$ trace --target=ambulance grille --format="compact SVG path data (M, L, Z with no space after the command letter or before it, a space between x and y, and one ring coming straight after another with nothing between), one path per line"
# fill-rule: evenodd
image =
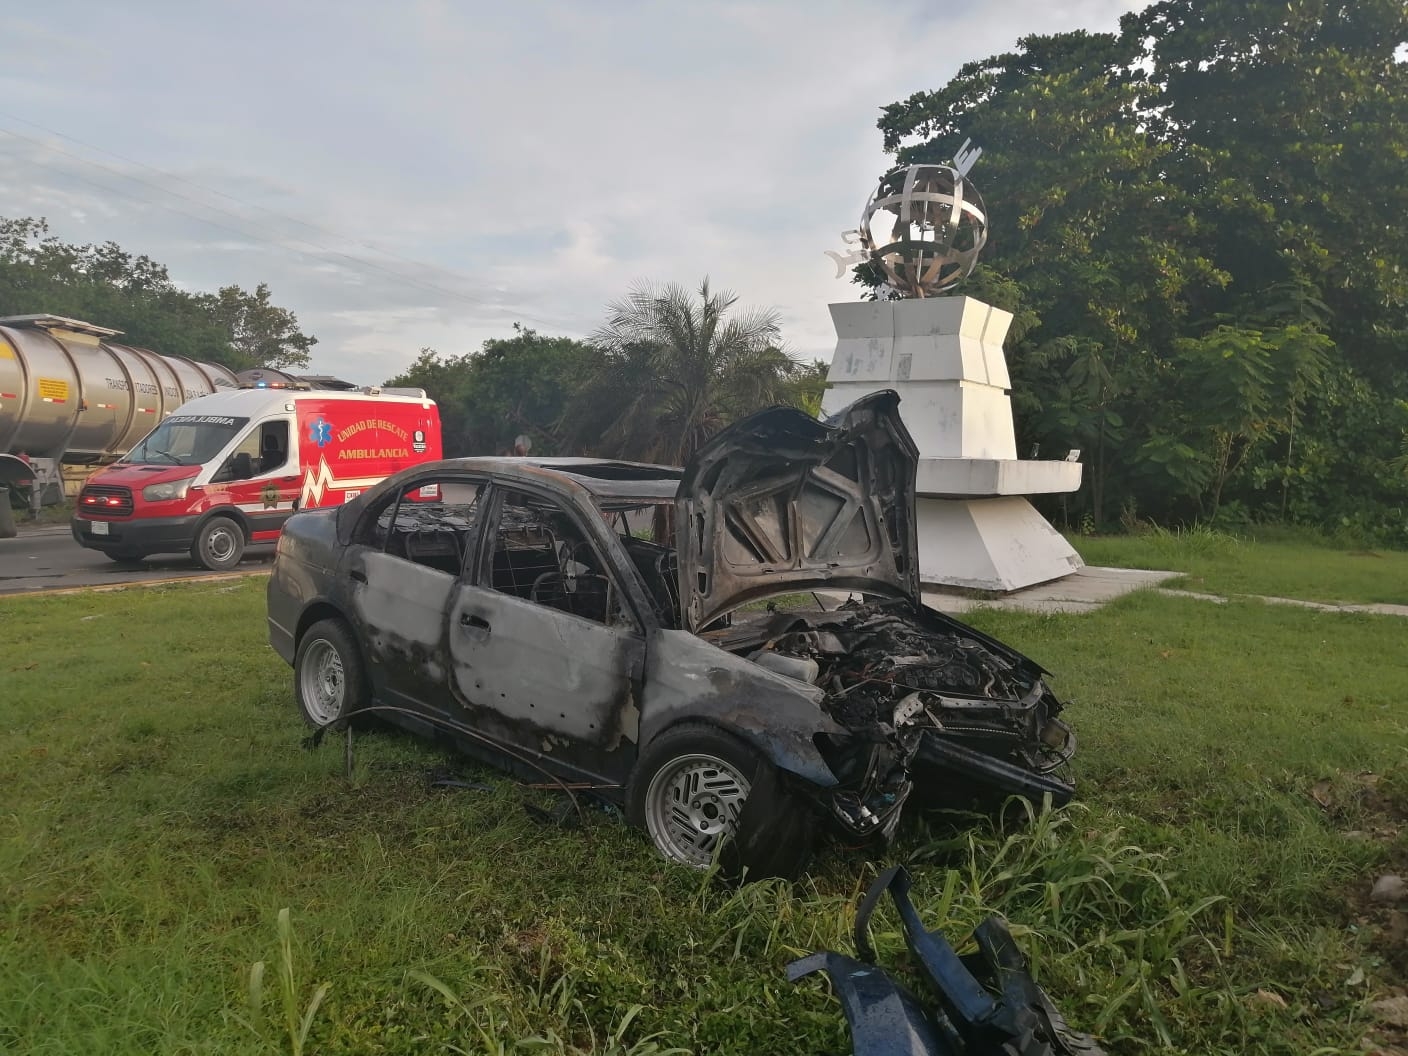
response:
M79 508L89 516L112 517L125 517L132 515L134 507L132 493L129 488L116 486L88 485L82 489L79 499Z

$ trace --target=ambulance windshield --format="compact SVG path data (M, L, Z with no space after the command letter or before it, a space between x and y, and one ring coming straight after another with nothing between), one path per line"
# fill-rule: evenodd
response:
M248 422L249 418L206 415L183 415L168 417L151 433L131 450L121 461L131 464L168 465L199 465L208 462L220 453Z

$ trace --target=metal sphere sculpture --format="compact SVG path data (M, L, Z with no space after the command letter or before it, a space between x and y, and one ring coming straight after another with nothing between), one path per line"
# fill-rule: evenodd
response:
M950 290L972 271L987 237L987 218L982 198L959 169L946 165L920 164L894 170L882 178L865 207L859 230L861 243L870 259L883 270L890 285L902 296L924 298Z

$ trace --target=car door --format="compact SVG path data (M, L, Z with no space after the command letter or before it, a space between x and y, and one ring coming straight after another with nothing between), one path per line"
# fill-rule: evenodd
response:
M638 732L637 696L644 655L643 627L612 560L609 531L594 508L580 511L547 494L516 487L496 486L475 575L457 587L448 622L452 685L458 700L472 722L542 760L550 760L559 772L623 782L633 760Z
M447 618L470 555L474 552L484 486L481 478L444 473L413 478L363 515L341 569L348 580L351 614L362 642L375 695L384 703L441 718L453 714L453 699L448 687Z

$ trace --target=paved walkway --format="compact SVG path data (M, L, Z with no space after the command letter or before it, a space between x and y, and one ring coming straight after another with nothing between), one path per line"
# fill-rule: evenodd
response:
M1408 617L1408 605L1381 603L1331 603L1273 596L1237 594L1233 598L1257 600L1267 604L1284 605L1322 611L1367 613ZM1224 604L1230 599L1226 596L1158 587L1157 593L1173 597L1190 598Z
M981 596L969 591L929 588L924 591L923 600L930 606L952 614L962 613L977 607L1050 613L1077 613L1092 612L1118 597L1140 589L1151 589L1164 596L1193 599L1224 605L1230 600L1228 596L1166 588L1159 585L1184 573L1087 566L1067 577L1004 595ZM1330 603L1272 596L1237 594L1230 597L1330 612L1353 612L1408 617L1408 605L1390 604Z
M922 595L925 603L942 611L957 614L979 607L1053 613L1082 613L1094 611L1115 598L1139 589L1152 587L1183 574L1177 572L1087 566L1059 580L1027 588L1005 595L975 596L973 592L928 587Z

